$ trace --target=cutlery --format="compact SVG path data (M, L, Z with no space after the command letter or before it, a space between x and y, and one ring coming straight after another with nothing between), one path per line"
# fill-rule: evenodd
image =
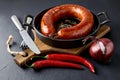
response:
M11 18L13 22L19 30L20 34L24 41L27 45L29 48L30 49L36 54L40 54L41 53L37 46L36 45L27 32L23 27L19 20L18 19L16 15L12 15Z
M33 17L31 15L27 15L24 20L24 27L27 32L28 32L30 28L31 31L31 25L33 21ZM28 47L24 41L25 40L23 40L20 45L20 47L24 50L28 48Z

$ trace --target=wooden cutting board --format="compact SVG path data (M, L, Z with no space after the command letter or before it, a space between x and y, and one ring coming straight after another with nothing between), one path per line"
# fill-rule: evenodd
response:
M78 55L88 48L92 43L93 41L81 47L73 48L69 49L57 48L50 46L42 42L38 37L35 31L33 29L33 32L35 39L34 41L38 47L42 54L52 52L67 53ZM22 52L29 54L25 57L21 55L17 54L14 59L17 64L21 66L23 66L26 62L30 60L31 56L32 57L36 55L29 49L27 49L24 51ZM95 37L99 38L103 37L105 35L110 31L110 27L107 25L102 25L99 30L98 29L97 36Z

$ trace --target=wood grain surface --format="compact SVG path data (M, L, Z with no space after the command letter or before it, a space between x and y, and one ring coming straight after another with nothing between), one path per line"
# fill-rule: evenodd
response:
M93 41L92 41L89 43L81 47L73 48L69 49L57 48L50 46L42 42L37 36L36 32L33 30L33 32L35 39L34 41L38 47L41 52L41 54L52 52L67 53L78 55L80 55L80 53L81 53L85 50L91 45ZM29 55L25 57L24 56L17 54L19 55L16 55L14 59L17 64L21 66L25 64L26 62L30 60L31 57L35 56L35 52L34 54L30 49L26 49L28 50L23 51ZM101 26L97 33L97 36L95 37L99 38L103 37L105 35L110 31L110 27L108 25L104 25L102 26Z

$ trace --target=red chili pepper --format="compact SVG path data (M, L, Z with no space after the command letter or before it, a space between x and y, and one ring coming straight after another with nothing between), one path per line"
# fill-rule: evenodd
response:
M47 54L49 55L45 56L46 59L51 60L65 61L75 62L83 64L89 68L91 72L95 73L95 70L93 65L91 65L93 64L89 62L89 61L82 57L70 54Z
M31 66L32 67L35 69L41 69L47 67L57 67L70 68L83 69L80 65L72 63L59 61L51 60L42 60L34 62Z

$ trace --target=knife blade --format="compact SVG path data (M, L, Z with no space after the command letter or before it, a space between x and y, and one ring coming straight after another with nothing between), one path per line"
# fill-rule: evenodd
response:
M24 41L32 51L36 54L40 54L41 52L40 51L34 42L31 38L29 34L27 32L22 26L22 25L16 15L12 15L11 18L11 19L15 25L19 30L20 34Z

